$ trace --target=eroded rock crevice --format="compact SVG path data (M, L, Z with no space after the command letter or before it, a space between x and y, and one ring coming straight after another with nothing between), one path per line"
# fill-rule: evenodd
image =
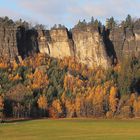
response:
M109 29L105 29L105 27L104 27L102 35L103 35L104 47L105 45L106 52L109 58L110 58L111 64L112 65L116 65L117 63L117 55L115 51L113 42L110 40L110 30Z

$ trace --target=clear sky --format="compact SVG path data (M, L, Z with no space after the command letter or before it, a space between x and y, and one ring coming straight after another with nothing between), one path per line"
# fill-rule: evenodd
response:
M48 27L52 26L56 23L57 24L63 24L67 26L68 27L73 27L75 23L76 24L79 19L86 19L88 22L92 16L104 22L106 18L113 16L114 16L115 19L120 20L124 18L129 14L130 14L134 17L140 17L140 0L0 0L0 16L8 16L13 19L16 20L21 18L30 22L35 23L40 23L47 25Z

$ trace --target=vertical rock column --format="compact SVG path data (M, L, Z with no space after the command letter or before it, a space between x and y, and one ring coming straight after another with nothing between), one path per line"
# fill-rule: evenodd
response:
M38 33L38 40L37 38L38 42L38 47L40 52L43 53L50 54L50 51L49 44L51 40L51 39L48 29L47 31L43 30L39 30L37 31Z
M58 58L60 58L72 56L72 52L71 51L73 47L72 44L71 40L69 38L68 33L66 28L61 28L63 29L59 28L61 29L57 28L59 29L54 29L50 30L51 43L49 44L50 52L50 56Z
M15 59L16 56L18 56L17 42L16 39L16 27L12 26L0 26L0 57L5 59L7 60L11 60Z
M101 66L105 68L108 68L110 64L109 63L108 59L109 59L106 52L102 37L100 35L97 29L96 31L94 28L87 27L84 29L83 30L74 28L72 34L73 34L73 38L76 50L76 56L79 61L86 64L91 67L96 66Z

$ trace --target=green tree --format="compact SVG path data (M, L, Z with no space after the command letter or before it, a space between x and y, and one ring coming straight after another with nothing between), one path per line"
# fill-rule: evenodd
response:
M114 27L115 29L115 27L117 24L113 17L109 18L106 20L106 26L107 28L112 30Z
M0 96L0 118L2 122L3 118L3 114L4 106L4 101L2 96Z
M91 20L91 24L94 24L94 17L92 15Z
M126 18L126 25L129 27L132 23L132 19L131 15L128 14Z

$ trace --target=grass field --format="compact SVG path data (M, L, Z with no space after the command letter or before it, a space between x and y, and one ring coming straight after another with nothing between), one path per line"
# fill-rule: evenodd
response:
M140 120L101 120L81 119L65 119L63 120L38 120L28 121L18 122L12 123L0 124L0 140L140 140Z

